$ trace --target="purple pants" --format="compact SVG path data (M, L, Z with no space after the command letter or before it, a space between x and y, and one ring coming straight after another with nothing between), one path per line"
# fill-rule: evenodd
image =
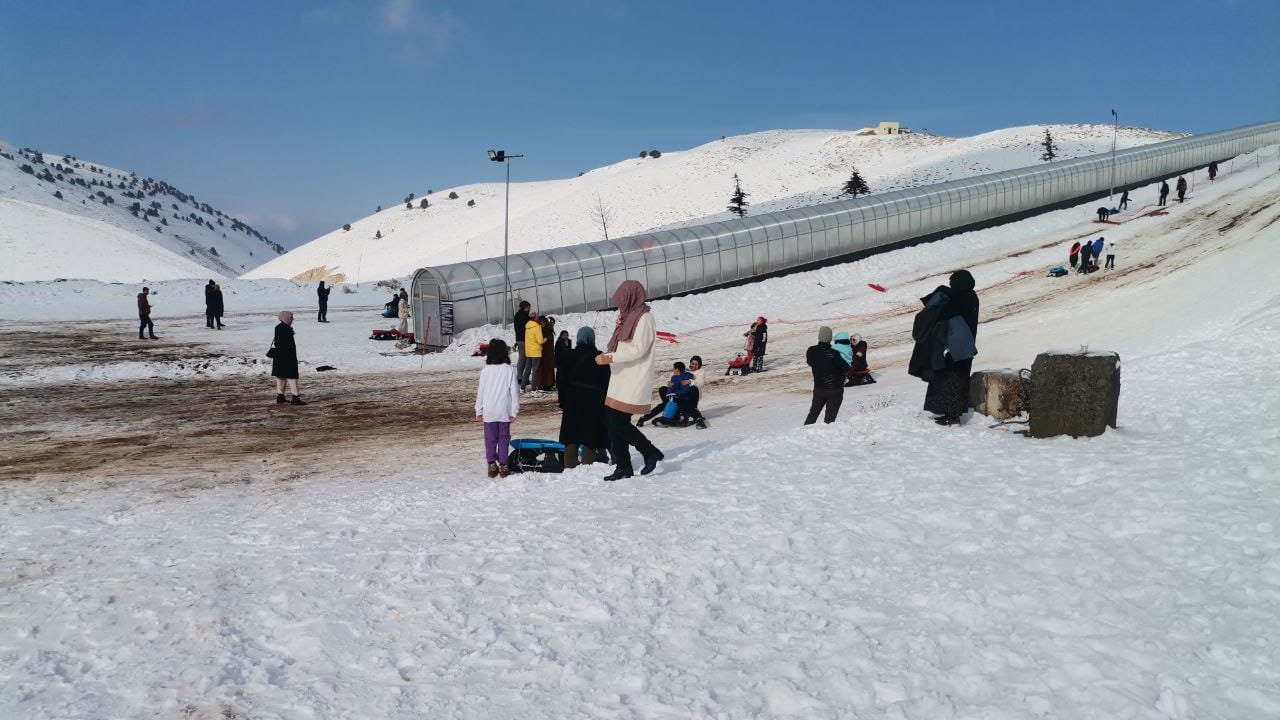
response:
M497 462L503 465L508 464L510 441L511 437L510 432L511 422L484 422L484 435L486 458L487 463Z

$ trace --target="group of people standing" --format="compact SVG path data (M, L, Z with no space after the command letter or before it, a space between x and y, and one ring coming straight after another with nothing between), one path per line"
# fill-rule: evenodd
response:
M568 332L563 330L557 335L555 318L535 312L528 301L521 301L513 321L516 340L516 349L520 352L517 369L517 378L521 390L549 391L558 387L559 375L556 369L563 365L566 353L574 347Z
M1105 254L1105 269L1111 269L1115 268L1115 259L1117 252L1117 244L1115 240L1107 240L1102 236L1095 240L1082 243L1078 241L1074 242L1069 251L1069 262L1072 269L1080 273L1087 274L1099 269L1098 264L1099 259Z
M665 456L632 421L632 415L648 413L651 394L650 381L654 368L656 328L643 284L629 279L619 286L610 299L619 311L613 332L604 351L596 349L594 332L590 327L578 330L576 346L562 352L564 361L558 381L562 414L560 441L566 445L566 466L577 465L579 451L585 464L600 459L600 451L607 445L614 469L603 479L610 482L634 476L635 472L629 448L637 448L642 458L641 476L651 473ZM529 303L521 302L514 325L521 358L513 369L504 340L491 339L476 398L476 418L484 422L487 471L491 476L503 474L509 463L510 425L517 418L520 388L544 358L543 327Z

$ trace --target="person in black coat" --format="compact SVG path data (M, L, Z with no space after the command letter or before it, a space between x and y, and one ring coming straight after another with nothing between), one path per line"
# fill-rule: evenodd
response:
M293 313L288 311L281 311L278 316L279 322L275 328L272 346L272 376L276 378L277 393L276 400L278 405L286 402L285 395L287 391L292 395L291 404L296 405L305 405L298 393L298 381L299 375L297 351L292 327Z
M1126 210L1129 202L1129 193L1126 189L1122 194L1119 204L1119 210Z
M562 414L559 441L565 445L565 468L572 468L578 464L578 452L581 447L583 465L592 463L597 459L605 460L609 443L606 425L606 411L605 400L611 374L609 365L598 365L594 359L602 352L596 348L594 329L584 326L577 332L577 344L565 357L565 362L559 368L560 377L557 387Z
M214 302L214 289L216 285L215 281L210 279L204 289L206 310L206 328L214 328Z
M749 333L752 339L751 345L752 359L752 372L760 372L764 370L763 359L766 352L768 336L767 320L761 315L753 325Z
M513 318L513 327L515 335L514 350L518 354L517 367L517 378L525 378L524 374L527 363L527 355L524 342L527 324L530 318L531 308L530 302L522 300L518 305L518 309Z
M213 285L213 318L217 328L222 330L224 326L222 320L224 309L223 293L220 286L215 282Z
M1159 200L1158 204L1162 206L1166 205L1168 194L1169 196L1170 189L1167 181L1162 181L1159 191Z
M850 366L832 345L832 329L823 325L819 330L817 344L807 349L806 360L812 371L814 385L811 406L804 424L809 425L815 423L819 414L825 409L824 422L828 424L834 422L843 400L845 378Z
M327 306L331 288L327 287L324 280L320 281L317 289L318 303L318 322L324 323L327 322Z
M979 300L974 290L975 282L968 270L959 270L951 274L949 286L940 286L921 300L924 308L917 314L912 333L915 343L907 372L928 381L924 409L935 414L935 422L941 425L955 425L968 408L969 394L969 380L975 348L979 309Z
M1188 184L1184 177L1180 176L1177 181L1176 187L1179 203L1183 202L1188 188Z

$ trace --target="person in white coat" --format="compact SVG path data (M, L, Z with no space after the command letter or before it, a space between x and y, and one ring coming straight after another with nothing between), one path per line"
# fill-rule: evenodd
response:
M488 477L507 477L509 470L510 425L517 419L519 411L519 387L515 369L510 363L508 347L504 340L494 338L489 341L485 366L480 375L475 406L476 420L483 422L487 472Z
M400 322L398 328L398 334L403 336L408 333L409 325L409 320L411 316L410 301L407 291L402 288L399 293L399 299L397 307L397 312Z
M1106 240L1105 253L1106 257L1105 266L1106 269L1114 269L1116 251L1116 242L1113 240Z
M619 315L606 352L596 357L597 364L612 366L605 402L607 422L612 454L615 464L614 471L603 479L609 481L632 477L634 473L630 453L631 445L641 452L644 462L640 474L647 475L655 469L663 454L631 421L631 415L645 413L650 408L655 360L655 325L650 307L646 303L646 289L637 280L625 280L614 293L611 300L618 309Z

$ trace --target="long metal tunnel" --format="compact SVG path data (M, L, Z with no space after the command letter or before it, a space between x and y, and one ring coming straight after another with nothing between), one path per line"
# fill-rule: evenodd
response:
M652 299L735 284L797 268L810 267L880 248L1010 219L1117 189L1141 185L1280 142L1280 122L1270 122L1116 151L1107 153L789 210L508 256L512 299L524 298L542 313L580 312L609 309L612 291L625 279L641 280ZM501 257L418 269L410 286L416 337L432 350L450 345L455 332L488 324L509 322L513 310L504 306L504 275Z

